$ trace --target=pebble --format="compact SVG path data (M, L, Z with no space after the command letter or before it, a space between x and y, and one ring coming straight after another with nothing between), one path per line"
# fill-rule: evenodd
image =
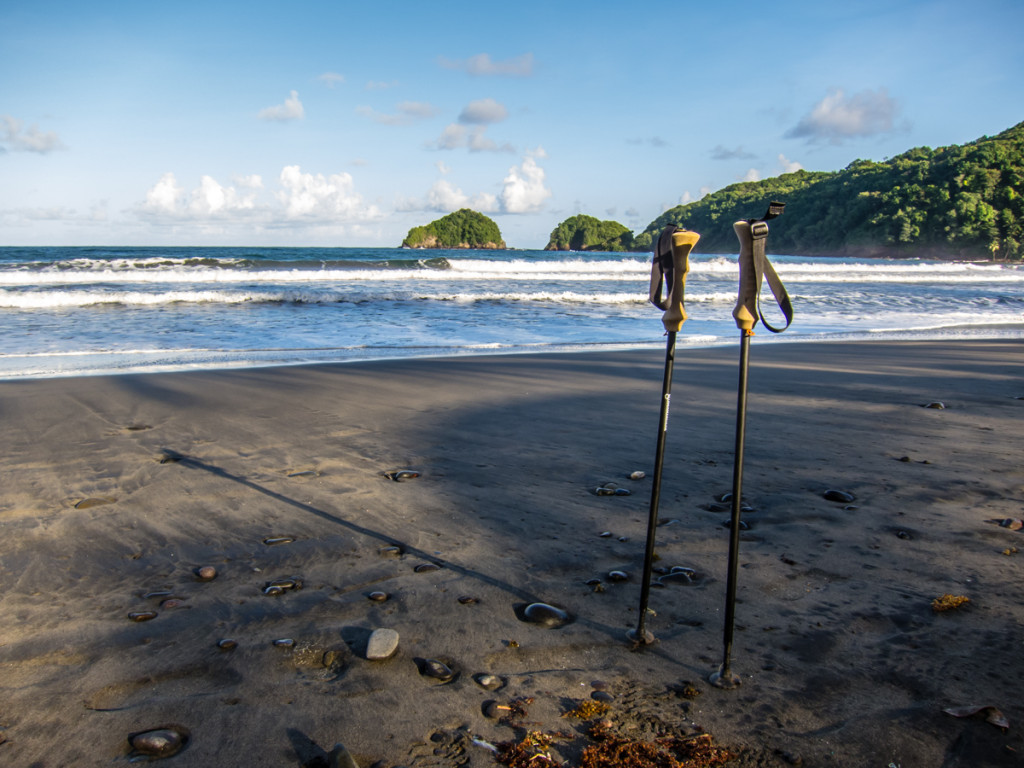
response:
M608 683L602 680L595 680L590 683L592 690L603 691L608 689Z
M629 541L629 537L625 536L621 536L616 539L620 542L625 543Z
M922 406L925 408L941 410L946 408L943 402L938 401L934 401Z
M428 677L444 682L449 682L454 678L455 674L453 670L446 664L436 659L419 659L418 662L421 676Z
M656 582L662 586L666 585L666 582L688 584L693 584L696 578L696 573L691 569L675 571L662 575Z
M435 563L431 563L422 563L418 565L414 568L414 572L418 573L434 571L441 569L441 566Z
M279 596L283 594L285 590L279 586L266 586L262 591L263 594L267 596Z
M319 472L315 470L303 470L294 472L288 474L287 477L292 478L298 477L319 476Z
M420 477L420 473L412 470L394 470L396 471L384 472L385 476L396 482L403 482Z
M339 672L345 667L347 657L345 651L337 650L329 650L323 653L321 661L322 666L327 669L332 671Z
M594 701L608 702L612 701L614 697L610 693L605 690L594 690L591 694L591 699L596 700Z
M388 600L390 596L385 592L379 591L375 591L368 594L367 597L370 600L376 602L383 602Z
M145 593L143 596L144 599L163 599L171 597L173 594L173 592L166 590L158 590Z
M273 640L273 645L276 647L287 648L291 648L295 646L295 640L291 638L281 638Z
M115 499L109 498L92 497L90 498L82 499L73 506L77 509L86 509L98 506L111 504L115 502Z
M172 450L166 449L161 452L157 459L160 464L173 463L181 461L184 457L180 454Z
M164 600L160 603L160 607L164 609L173 609L182 607L184 605L184 601L178 598L171 598Z
M465 605L470 605L477 604L480 600L474 596L464 595L457 598L459 603Z
M218 640L217 645L219 649L228 651L236 649L238 645L237 641L229 638Z
M264 539L263 543L268 546L272 546L290 543L294 543L295 539L289 536L280 536L276 537L269 537Z
M527 605L523 611L523 620L548 628L557 628L562 626L570 621L570 615L565 611L549 604L537 602Z
M482 688L489 691L494 691L502 688L505 684L505 680L498 676L486 673L479 673L473 676L474 681Z
M202 581L211 581L217 577L218 573L215 567L211 566L202 566L195 571L195 574L198 579Z
M833 489L829 489L822 495L826 500L844 503L850 503L856 500L855 495L849 492Z
M634 480L643 480L646 476L646 472L637 470L629 474L629 479Z
M599 496L612 496L616 494L616 489L602 486L596 488L594 492Z
M1024 526L1024 522L1020 519L1007 518L999 522L1000 526L1014 531L1021 530Z
M739 529L744 531L750 529L749 525L746 521L740 520L739 523ZM722 522L722 526L731 529L732 525L731 519Z
M627 572L619 570L614 570L607 573L607 578L611 581L616 582L620 582L628 580L629 576Z
M153 611L140 611L136 612L132 612L128 614L128 618L134 622L142 622L152 620L158 616L157 612Z
M327 758L327 768L359 768L351 754L343 744L337 742L332 749Z
M399 642L399 633L393 629L385 628L378 628L373 631L369 638L365 657L369 660L381 660L389 658L397 649Z
M613 536L613 533L610 531L604 531L599 534L599 537L604 538L609 538Z
M628 496L632 494L631 490L624 488L615 488L614 491L614 495L619 496Z
M380 548L378 551L379 555L387 557L397 557L403 554L402 548L398 546L393 545Z
M284 590L298 590L302 588L302 583L299 579L289 578L287 579L280 579L269 582L266 586L271 587L278 587Z
M162 728L133 735L129 739L131 746L138 752L149 756L161 758L173 756L179 752L185 745L187 737L176 728Z

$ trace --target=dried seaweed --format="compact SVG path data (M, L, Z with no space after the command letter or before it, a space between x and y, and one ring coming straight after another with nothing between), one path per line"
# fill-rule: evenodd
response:
M965 596L955 596L951 594L945 594L938 598L935 598L932 602L932 610L935 612L943 612L959 608L969 602L969 598Z
M579 768L707 768L724 764L736 756L727 750L714 746L711 735L706 733L689 738L660 738L650 742L625 739L610 732L605 726L598 724L591 731L591 738L597 743L584 749Z
M497 745L498 752L495 758L498 763L515 768L560 768L563 764L554 759L550 752L550 748L556 738L567 738L562 734L555 734L531 731L519 742L502 742Z
M585 700L579 704L576 708L563 714L561 717L581 719L591 719L608 713L610 709L610 705L604 702L593 700Z

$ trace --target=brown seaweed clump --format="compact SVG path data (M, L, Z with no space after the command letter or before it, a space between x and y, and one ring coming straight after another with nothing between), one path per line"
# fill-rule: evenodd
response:
M503 742L498 744L498 753L495 758L498 763L514 768L562 768L563 764L554 759L550 753L550 748L559 734L550 734L531 730L520 742Z
M605 726L599 723L591 731L590 736L596 743L583 751L579 768L705 768L722 765L734 758L734 754L723 748L714 746L711 735L706 733L687 738L660 738L650 742L626 739L614 734Z
M593 700L585 700L579 704L576 708L565 713L561 717L581 719L591 719L608 713L610 709L610 705L605 702Z
M955 596L951 594L945 594L938 598L935 598L932 602L932 608L934 612L943 612L958 608L969 602L969 598L965 596Z

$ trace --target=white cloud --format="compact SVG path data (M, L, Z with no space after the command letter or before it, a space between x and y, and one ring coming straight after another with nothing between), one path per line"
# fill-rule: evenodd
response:
M465 148L472 152L515 152L515 148L507 142L499 145L485 135L487 125L477 125L469 127L456 123L451 123L445 128L439 138L432 142L427 143L427 148L442 150L451 150Z
M322 174L302 173L301 168L297 165L283 167L279 179L282 190L275 195L284 206L284 214L287 219L299 219L328 221L351 220L361 221L379 217L380 213L376 206L364 206L361 195L355 193L353 178L349 173L332 174L326 177Z
M458 118L458 123L469 124L490 124L499 122L507 118L508 114L507 110L504 106L493 99L487 98L470 102L462 111Z
M235 188L222 186L210 176L204 175L201 179L200 186L190 194L189 211L200 216L212 216L229 212L251 210L255 208L256 191L252 191L246 194L239 194ZM254 178L259 183L259 176L249 178ZM260 187L249 187L254 190Z
M263 189L264 185L261 176L257 174L251 174L253 175L237 176L233 177L234 183L238 186L251 189Z
M297 91L292 90L289 96L282 105L278 105L266 108L260 111L259 118L263 120L285 122L304 118L304 108L299 98Z
M380 124L389 125L408 125L416 120L432 117L437 114L437 109L431 104L424 102L415 102L408 101L397 104L395 114L381 113L368 106L360 106L356 108L357 113L365 116Z
M0 115L0 152L7 151L23 151L43 154L65 148L55 132L43 132L34 124L25 129L23 121L9 115Z
M504 76L527 77L533 74L534 59L532 53L528 53L502 61L493 61L489 54L481 53L464 60L450 60L444 57L439 57L439 65L445 68L464 71L473 76Z
M649 137L639 137L627 139L627 143L631 145L641 145L648 144L653 147L658 148L663 148L669 145L666 140L659 136L651 136Z
M285 166L279 176L277 189L270 200L261 203L259 196L265 187L259 175L235 177L233 186L224 186L210 175L203 175L198 186L187 194L179 184L173 172L166 173L147 192L144 200L137 209L137 213L148 219L201 223L210 222L245 221L248 226L259 225L272 226L300 222L328 225L367 221L379 218L381 212L374 206L364 204L361 196L355 191L352 177L346 173L330 175L303 173L299 166Z
M443 175L450 173L450 167L445 164L444 162L439 160L435 164L439 172Z
M688 189L687 191L686 189L680 198L679 204L684 205L688 204L694 201L694 199Z
M865 90L847 97L842 89L835 89L827 95L784 136L788 138L804 138L811 144L822 140L836 145L849 138L864 137L887 133L894 130L894 121L899 108L897 102L889 96L885 88L880 88L876 91Z
M329 88L333 88L337 85L344 83L345 80L344 75L333 72L326 72L318 76L318 79L322 82Z
M746 182L755 182L761 180L761 176L757 169L753 168L749 168L745 175L742 177L741 181Z
M536 151L527 155L520 166L513 166L503 181L503 187L499 197L501 210L506 213L519 214L538 212L553 192L544 185L545 172L536 162L535 158L547 156L539 147Z
M489 193L480 193L471 197L445 179L440 179L435 182L422 200L414 199L401 199L396 205L396 209L400 211L432 211L444 213L448 213L467 207L480 212L498 212L498 203L496 197Z
M748 159L753 159L755 155L745 150L740 146L733 148L727 148L719 143L711 152L711 158L715 160Z
M146 199L142 206L143 211L160 214L175 214L178 207L178 202L184 194L182 188L178 185L173 171L164 174L161 178L146 194Z
M780 153L778 156L778 162L782 173L792 173L803 169L803 166L798 162L789 160L785 155Z

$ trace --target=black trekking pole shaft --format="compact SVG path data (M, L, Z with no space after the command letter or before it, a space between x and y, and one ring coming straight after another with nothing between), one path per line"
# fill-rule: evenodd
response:
M669 331L667 345L660 415L660 426L656 444L652 491L650 505L638 621L634 638L639 642L650 642L645 626L653 567L653 561L663 465L669 412L676 341L676 331Z
M655 638L645 625L649 602L664 455L671 396L671 388L677 335L686 319L684 304L685 281L689 268L689 254L699 240L698 233L678 229L673 226L664 230L655 249L655 261L652 269L651 302L664 311L662 322L667 333L667 342L658 434L657 438L651 499L649 514L637 628L626 631L627 638L636 646L654 644ZM668 297L661 301L661 280L668 277Z
M745 429L748 381L750 336L753 332L743 331L741 337L736 427L732 492L732 505L726 602L723 635L723 662L718 674L719 683L729 687L737 682L731 670L731 656L733 641L738 574L739 544L741 524L743 465L745 442Z

